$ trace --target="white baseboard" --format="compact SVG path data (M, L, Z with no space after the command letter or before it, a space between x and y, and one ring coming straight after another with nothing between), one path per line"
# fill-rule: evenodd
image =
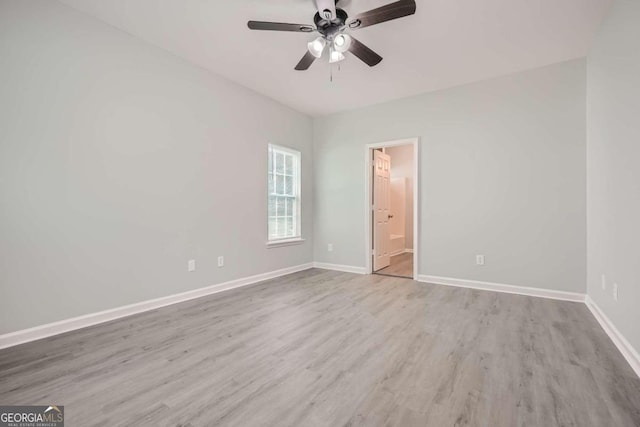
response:
M597 304L587 294L585 301L587 306L598 322L630 365L638 377L640 377L640 355L637 350L633 347L614 325L611 320L607 317Z
M32 341L87 327L147 311L213 294L227 290L241 287L293 273L313 268L314 262L234 280L198 289L132 304L68 319L2 335L0 335L0 349L10 347Z
M228 290L245 286L312 268L317 268L359 274L366 274L366 269L362 267L313 262L234 280L198 289L103 311L80 316L11 333L0 335L0 349L6 348L121 318ZM468 280L425 275L418 275L417 281L442 285L484 290L585 303L596 319L630 365L636 374L640 377L640 354L626 339L597 305L588 295L577 293Z
M486 282L441 277L425 275L418 275L417 281L442 285L500 292L514 294L530 296L585 303L588 308L615 345L629 364L638 377L640 377L640 355L638 352L618 330L611 321L591 298L585 294L536 288L509 285Z
M333 264L328 263L314 262L313 264L314 268L317 268L338 271L358 274L367 274L365 267L359 267L343 265Z
M585 294L538 288L518 286L477 281L425 275L418 275L417 281L442 285L468 288L514 294L578 302L585 302Z

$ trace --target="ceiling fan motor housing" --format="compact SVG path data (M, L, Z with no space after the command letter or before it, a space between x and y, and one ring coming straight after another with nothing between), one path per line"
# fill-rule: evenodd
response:
M348 14L342 9L336 8L336 18L331 20L323 18L319 12L315 14L314 19L315 24L317 28L318 32L328 39L332 39L335 35L343 31L345 27L346 22L348 18Z

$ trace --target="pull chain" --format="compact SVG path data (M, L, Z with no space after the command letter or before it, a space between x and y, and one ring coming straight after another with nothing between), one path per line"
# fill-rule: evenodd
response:
M333 80L333 63L330 63L330 81L332 84ZM341 71L341 67L340 63L338 63L337 70L339 72Z

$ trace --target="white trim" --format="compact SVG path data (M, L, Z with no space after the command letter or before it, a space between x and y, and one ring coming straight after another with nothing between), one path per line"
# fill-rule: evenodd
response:
M270 241L266 243L266 247L270 249L275 248L287 246L303 244L305 241L305 239L299 237L297 238L286 239L276 240Z
M460 287L483 290L537 297L578 302L584 302L586 295L581 293L577 293L539 288L527 287L470 280L424 275L419 275L416 281L441 285Z
M285 146L271 143L269 143L269 146L278 151L280 151L296 156L301 156L301 152L299 150Z
M405 250L401 249L393 252L392 252L389 254L391 258L392 257L398 255L400 255L406 252Z
M402 252L407 253L414 253L414 250L412 249L404 249L404 251Z
M638 377L640 377L640 355L638 352L627 340L614 325L612 321L608 318L596 303L595 303L588 294L585 299L585 303L598 322L627 361Z
M420 158L420 146L418 137L405 139L368 144L365 147L365 211L365 261L364 274L370 274L373 272L371 243L372 239L371 197L372 191L372 179L371 172L372 164L371 151L378 148L384 148L408 145L413 145L413 166L414 170L413 183L413 195L414 199L413 208L413 236L414 248L412 251L413 255L413 277L416 281L418 277L420 222L419 218L420 196L420 189L421 185L419 164Z
M538 288L526 287L485 282L424 275L419 275L416 281L434 284L475 289L522 295L568 301L580 302L584 303L628 363L637 376L640 377L640 355L637 350L633 347L619 330L615 326L588 294L584 294Z
M56 335L80 329L121 318L186 301L228 290L253 284L270 279L313 268L313 262L299 265L213 285L206 287L164 297L140 302L99 312L76 317L6 334L0 336L0 349L6 348Z
M345 272L349 273L362 274L362 275L367 274L365 267L361 267L342 265L334 264L319 262L314 262L312 267L316 268L336 271Z
M317 262L313 262L222 283L194 290L85 315L6 334L0 336L0 349L6 348L68 332L152 310L228 290L238 288L312 268L317 268L359 274L368 274L366 268ZM588 308L639 378L640 376L640 354L624 337L589 295L545 289L509 285L425 275L418 275L416 280L420 282L530 296L585 303Z

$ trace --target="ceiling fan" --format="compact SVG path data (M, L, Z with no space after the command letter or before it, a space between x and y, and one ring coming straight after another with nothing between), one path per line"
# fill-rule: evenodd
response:
M320 58L328 46L329 52L329 63L335 63L345 59L344 53L350 52L368 65L372 67L381 62L383 58L379 55L346 32L355 30L414 14L416 10L416 4L414 0L401 0L359 14L352 18L342 9L336 6L340 0L314 0L318 11L314 17L315 27L311 25L254 21L248 21L248 27L252 30L287 31L309 33L317 32L321 35L307 45L308 51L296 66L295 70L307 70L317 58Z

